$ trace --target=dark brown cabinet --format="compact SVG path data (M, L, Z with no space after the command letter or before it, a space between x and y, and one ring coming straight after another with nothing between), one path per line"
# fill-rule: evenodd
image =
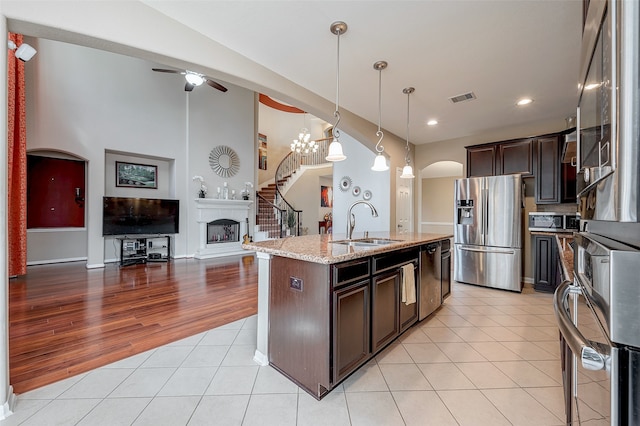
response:
M524 139L502 143L497 146L497 175L520 174L525 177L533 176L533 160L532 139Z
M536 142L537 156L536 174L535 195L536 204L555 204L560 203L560 163L559 157L560 153L559 141L557 136L552 137L538 138Z
M399 296L400 284L400 276L399 269L391 272L379 275L372 278L372 301L371 305L372 309L372 352L375 353L396 338L399 334L399 308L400 300Z
M418 304L416 303L407 304L401 301L402 299L402 291L400 291L399 315L400 317L400 335L408 328L414 324L418 319ZM418 285L420 277L419 276L419 269L414 267L414 282ZM400 279L402 279L402 275L400 273ZM418 295L417 290L416 292L416 298Z
M467 150L467 177L472 177L491 176L495 175L495 157L496 147L493 145L488 146L468 147Z
M466 147L467 151L467 177L473 177L515 174L520 174L524 177L535 177L535 204L554 204L575 202L576 194L576 169L569 164L561 164L561 140L564 136L564 132L532 138L527 138Z
M558 251L554 236L540 235L534 235L534 287L536 291L553 292L558 284Z
M333 382L337 383L368 360L371 352L369 339L370 333L370 303L369 280L367 279L334 291L333 298L334 314L333 312L334 332L333 359L334 359Z
M319 399L395 339L418 320L417 302L406 306L401 300L402 266L407 264L418 265L419 247L399 249L349 261L329 265L276 256L271 259L269 295L269 357L270 365L288 377L312 395ZM414 268L416 291L420 278L419 271Z

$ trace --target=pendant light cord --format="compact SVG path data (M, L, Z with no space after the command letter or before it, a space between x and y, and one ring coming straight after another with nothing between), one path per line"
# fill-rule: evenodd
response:
M339 109L339 101L340 79L339 75L340 67L340 36L342 32L338 28L336 32L337 38L337 49L336 72L336 102L334 114L336 121L333 127L333 135L334 139L338 140L340 136L340 132L338 129L338 125L341 119Z
M379 74L379 82L378 111L378 128L376 134L379 138L379 139L376 145L376 151L381 154L384 150L384 148L381 144L384 134L381 128L381 78L382 70L387 66L385 62L383 67L381 64L378 68ZM376 66L374 63L374 67Z
M405 161L406 165L410 165L410 158L409 154L410 150L409 145L409 128L410 100L410 96L415 90L412 86L407 88L403 89L403 93L407 94L407 111L406 134L406 145L405 150L406 148Z

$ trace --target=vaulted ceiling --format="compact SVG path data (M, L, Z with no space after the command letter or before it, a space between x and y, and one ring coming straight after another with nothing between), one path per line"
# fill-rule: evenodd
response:
M566 117L574 115L577 102L577 80L581 34L581 0L532 1L523 0L497 1L478 0L408 1L169 1L145 0L144 3L297 84L333 102L336 97L337 38L329 29L334 21L344 21L348 26L347 32L340 36L340 106L374 123L378 121L378 72L372 67L376 61L385 60L389 65L382 73L382 127L403 139L407 136L407 95L403 94L404 87L416 87L410 99L409 131L411 143L420 144L468 136L506 127L553 121L563 124ZM471 92L477 97L470 101L454 103L449 98ZM535 101L526 107L516 107L516 100L528 96ZM426 124L431 118L439 121L434 127Z

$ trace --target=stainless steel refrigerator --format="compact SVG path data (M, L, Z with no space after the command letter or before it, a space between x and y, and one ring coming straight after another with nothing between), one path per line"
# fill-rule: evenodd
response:
M454 254L454 281L520 292L522 288L521 281L521 259L522 237L521 233L522 181L520 174L500 176L459 179L455 182Z

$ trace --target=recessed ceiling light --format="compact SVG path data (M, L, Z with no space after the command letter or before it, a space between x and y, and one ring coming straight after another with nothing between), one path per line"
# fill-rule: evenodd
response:
M433 126L438 124L438 121L434 119L430 120L427 123L428 126Z
M533 99L527 98L523 98L523 99L518 100L516 105L521 106L527 105L532 103L533 101Z

